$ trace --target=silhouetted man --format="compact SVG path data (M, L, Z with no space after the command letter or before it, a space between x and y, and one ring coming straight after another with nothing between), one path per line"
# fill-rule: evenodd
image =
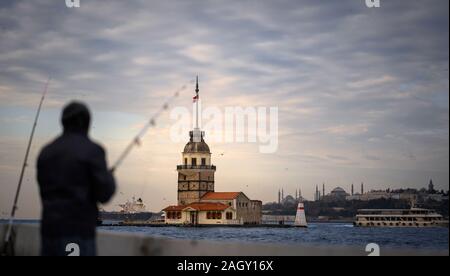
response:
M90 124L90 114L88 108L81 103L73 102L64 108L61 119L64 130L63 134L43 149L38 159L37 170L37 176L39 184L43 208L41 228L42 256L62 256L70 254L66 251L66 246L73 243L80 248L80 255L85 256L96 255L96 227L98 216L97 203L105 203L110 200L115 191L115 182L111 173L107 168L105 157L105 152L102 147L92 142L88 137L88 132Z

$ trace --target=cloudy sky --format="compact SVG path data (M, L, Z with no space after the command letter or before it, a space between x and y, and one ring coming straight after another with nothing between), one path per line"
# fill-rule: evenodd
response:
M258 144L210 143L214 162L217 166L216 191L243 191L256 200L275 201L279 187L292 194L300 187L305 197L312 199L315 185L325 182L328 190L337 186L349 190L352 183L365 183L367 189L423 187L432 177L438 189L448 190L449 184L449 2L445 0L381 0L381 8L368 9L363 0L219 1L119 1L81 0L81 8L67 9L64 0L11 1L0 1L0 217L5 217L10 208L35 111L46 80L50 74L52 79L37 131L21 196L19 217L39 217L40 205L35 178L35 161L41 147L60 133L59 113L62 106L73 98L87 102L93 111L94 121L91 137L106 147L110 164L166 98L182 85L189 85L173 105L191 108L193 89L192 79L199 74L203 106L214 106L222 109L228 106L279 106L279 150L274 154L259 154ZM174 122L166 112L116 174L120 192L107 209L116 209L118 204L133 196L143 197L150 209L156 211L176 202L176 165L181 162L181 154L184 144L169 141L169 129Z

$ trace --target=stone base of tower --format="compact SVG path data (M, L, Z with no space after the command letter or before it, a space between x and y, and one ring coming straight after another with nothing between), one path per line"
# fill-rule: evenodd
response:
M202 166L183 165L177 167L178 173L178 205L187 205L192 203L199 202L202 197L206 194L210 192L214 192L214 180L215 166L206 165Z

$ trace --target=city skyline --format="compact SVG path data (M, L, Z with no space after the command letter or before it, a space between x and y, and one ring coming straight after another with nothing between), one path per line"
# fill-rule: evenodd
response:
M406 187L402 187L395 189L388 187L384 189L372 189L369 187L364 186L364 182L358 185L359 189L354 190L355 182L350 184L341 186L334 186L331 184L329 188L325 183L323 183L326 193L322 193L324 192L319 190L321 198L325 194L326 197L331 194L331 191L337 188L341 188L349 195L361 195L373 192L386 191L392 192L396 192L402 190L406 191L410 189L414 189L418 191L427 190L427 192L430 188L430 185L432 185L435 192L439 193L443 192L446 193L450 191L442 189L440 190L434 189L434 183L431 178L428 183L422 187L416 188ZM303 198L308 201L312 201L316 200L312 197L304 197L303 194L302 189L295 189L295 194L293 189L278 188L278 194L274 195L279 198L276 200L269 201L266 203L271 203L280 201L289 196L293 197L294 199ZM315 187L319 188L319 185L315 185Z
M301 187L303 197L314 199L316 185L327 183L328 190L340 186L348 192L352 183L359 192L359 183L364 182L367 189L425 188L432 178L437 190L449 190L449 154L448 1L385 1L380 8L368 9L362 1L265 1L198 3L194 1L167 2L139 1L133 2L109 1L107 6L94 0L83 2L80 8L68 9L63 1L1 1L0 6L0 135L0 214L3 218L9 213L35 111L48 76L52 77L48 96L41 114L20 200L19 217L39 218L40 205L34 166L40 148L60 134L59 113L64 104L73 99L85 101L93 112L92 137L106 147L110 165L163 102L180 86L187 85L173 105L191 109L195 86L192 80L199 74L203 106L223 109L228 106L279 106L279 147L275 154L261 154L257 145L249 143L218 143L205 138L211 148L213 164L217 166L216 191L241 191L250 197L271 203L278 188L294 191ZM114 200L105 209L113 209L133 196L142 197L151 211L158 211L176 200L176 165L180 163L180 153L188 140L177 142L170 141L170 128L175 122L168 111L158 121L116 173L119 190Z

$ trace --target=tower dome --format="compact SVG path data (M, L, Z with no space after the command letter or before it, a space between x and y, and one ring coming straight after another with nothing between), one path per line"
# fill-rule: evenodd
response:
M204 132L201 132L201 138L200 142L195 142L194 139L194 133L192 130L190 133L190 140L186 145L184 149L183 153L204 153L211 154L210 149L206 142L204 140Z

